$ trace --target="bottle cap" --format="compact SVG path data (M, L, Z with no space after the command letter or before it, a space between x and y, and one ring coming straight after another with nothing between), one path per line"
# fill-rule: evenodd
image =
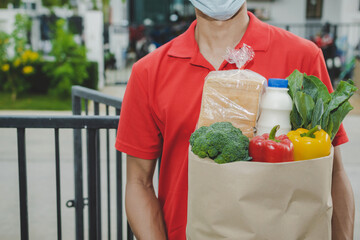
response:
M268 87L287 88L288 88L288 80L286 79L275 78L271 78L269 79L268 80Z

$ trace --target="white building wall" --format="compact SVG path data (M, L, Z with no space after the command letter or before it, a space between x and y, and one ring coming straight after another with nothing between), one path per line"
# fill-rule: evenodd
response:
M360 15L359 6L360 4L358 0L342 0L341 18L341 22L347 22L345 23L352 22L360 22Z
M17 9L0 9L0 30L6 32L7 34L11 34L14 31L15 27L15 18L16 14L20 13L24 13L24 11ZM8 50L8 52L9 56L13 56L15 53L13 47L9 47Z
M103 15L101 11L87 11L84 17L84 27L85 45L88 51L87 53L87 57L90 61L94 61L98 62L98 66L99 80L98 86L100 89L104 87L104 61L103 38Z
M334 0L323 0L323 8L322 17L321 21L324 22L337 23L341 22L342 13L342 9L344 4L344 1Z
M14 30L15 16L18 12L18 11L11 9L0 9L0 27L1 31L3 31L9 34Z
M306 4L305 6L304 1L294 0L279 0L274 2L272 11L272 15L273 21L280 22L291 23L295 23L304 22L305 20Z
M129 44L129 35L127 15L127 5L125 1L119 0L110 0L111 10L111 17L110 22L111 24L109 28L109 44L110 52L114 54L116 61L116 68L121 69L125 67L126 63L126 51Z
M275 0L272 2L247 2L248 8L262 8L269 12L270 22L274 23L283 24L299 23L312 22L327 22L336 23L343 22L347 23L352 22L360 22L360 17L359 4L360 4L358 0L323 0L323 12L321 20L306 20L306 1L292 0Z
M248 8L264 8L269 13L270 21L276 23L301 23L305 21L305 17L306 7L305 1L293 0L276 0L272 2L248 2L247 4Z
M323 0L323 5L322 18L314 20L310 19L306 19L306 1L292 0L275 0L271 2L248 2L247 4L249 9L260 9L265 10L269 18L269 23L283 27L288 24L319 23L324 23L328 22L333 24L344 23L360 23L359 0ZM340 27L337 33L339 46L346 50L354 49L359 42L360 29L354 26L350 29L349 27ZM306 29L303 27L292 27L290 31L300 36L307 37L315 34L322 29ZM348 56L352 56L352 52L348 52Z
M360 4L358 0L342 0L342 5L340 22L347 23L351 23L355 26L355 24L359 24L360 22L360 17L359 4ZM360 29L359 27L352 27L354 28L350 29L345 28L340 31L339 32L338 36L342 37L338 39L342 40L346 43L344 46L348 51L347 60L348 58L348 62L354 54L354 50L357 45L360 44Z

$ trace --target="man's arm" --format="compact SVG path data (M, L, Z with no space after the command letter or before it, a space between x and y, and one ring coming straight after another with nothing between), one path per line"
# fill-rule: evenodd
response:
M332 240L353 240L355 207L353 191L349 180L344 169L341 156L340 149L339 147L334 147L334 163L333 168L332 189L333 209L332 224Z
M125 206L128 220L133 232L137 239L142 240L161 240L166 239L166 231L161 208L158 200L155 194L153 186L153 175L156 164L156 160L146 160L127 155L127 178L125 198Z

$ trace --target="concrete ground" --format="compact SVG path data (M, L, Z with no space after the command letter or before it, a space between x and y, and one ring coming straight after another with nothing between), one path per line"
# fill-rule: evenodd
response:
M28 194L30 239L56 239L56 214L54 150L54 138L53 131L41 129L30 129L26 131L28 179ZM18 190L17 168L16 129L0 129L0 240L11 240L20 238ZM341 147L344 165L354 190L356 205L355 239L360 239L360 140L360 94L355 94L351 101L355 109L342 121L348 134L350 141ZM65 201L73 199L74 191L73 181L72 130L60 130L61 188L63 240L74 239L74 208L65 208ZM16 111L0 111L0 115L24 114L37 115L71 115L69 111L62 112ZM105 87L101 91L113 96L122 97L125 89L125 85L115 85ZM103 214L103 235L105 240L107 235L105 230L107 226L106 216ZM112 238L115 239L115 215L112 213ZM105 198L103 198L103 212L106 212ZM113 193L111 197L113 204L116 200ZM113 183L110 191L115 192L115 187ZM110 146L114 145L114 138L111 138ZM105 172L105 164L100 168ZM112 161L111 168L113 170L115 166ZM112 171L111 178L116 177ZM113 131L110 136L116 136ZM111 156L113 160L114 151ZM105 184L104 179L101 184Z

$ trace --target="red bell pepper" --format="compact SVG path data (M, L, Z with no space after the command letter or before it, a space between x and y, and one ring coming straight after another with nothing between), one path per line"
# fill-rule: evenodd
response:
M293 144L289 138L284 134L275 138L276 132L279 128L279 125L277 125L271 130L270 134L266 133L260 136L256 136L251 139L249 146L249 154L253 161L262 162L268 162L273 163L294 161L294 149Z

